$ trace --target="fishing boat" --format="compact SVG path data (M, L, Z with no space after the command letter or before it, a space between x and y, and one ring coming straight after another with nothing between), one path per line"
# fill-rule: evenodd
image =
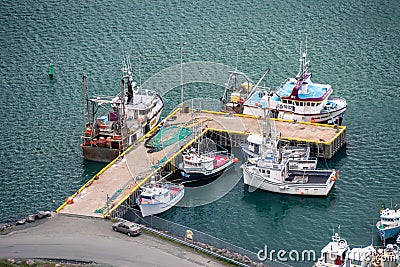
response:
M316 169L318 161L317 158L310 158L310 148L307 146L289 146L286 142L280 141L273 143L277 146L276 149L280 151L282 157L290 159L289 164L289 170L302 169ZM259 157L262 149L263 141L263 136L256 134L250 134L247 138L247 142L241 146L245 159ZM271 143L268 144L271 145Z
M203 185L211 182L218 178L223 172L233 165L233 163L238 162L238 159L234 157L235 156L227 151L228 150L219 151L214 147L212 148L208 143L215 143L206 137L197 143L197 147L192 147L184 151L182 155L182 162L178 165L180 170L182 171L182 183L188 186L192 186ZM204 141L208 144L201 148L200 145Z
M248 158L246 162L242 165L244 181L252 190L259 189L278 193L300 195L327 196L333 187L338 177L339 172L335 170L316 170L317 163L317 159L309 159L309 151L305 148L294 148L286 150L278 148L279 137L269 119L269 112L268 107L264 107L264 122L262 142L258 156Z
M240 114L243 113L244 106L243 105L245 101L248 97L252 91L254 85L250 78L244 73L240 71L236 70L234 71L230 71L228 81L225 85L225 90L223 96L221 96L220 101L223 103L225 112L231 112Z
M184 186L182 185L165 182L159 183L153 182L146 186L142 187L142 192L137 198L136 202L140 209L143 217L158 214L164 212L168 210L177 204L184 196Z
M113 97L97 96L89 99L87 90L86 79L83 75L85 104L85 119L86 127L82 139L81 146L83 153L83 157L88 160L103 162L110 162L156 125L158 123L164 104L162 97L156 92L139 87L135 81L131 70L131 66L129 58L124 58L124 66L122 69L121 91L117 96Z
M353 267L366 267L371 266L371 256L376 252L375 248L371 245L370 246L357 248L352 248L349 253L348 256L348 265L346 266Z
M318 260L314 265L314 267L323 267L321 266L337 267L346 266L347 261L349 252L350 252L350 248L346 240L341 238L339 233L333 233L332 239L321 251L321 256Z
M392 209L386 208L384 204L383 204L381 209L380 212L380 219L376 224L381 240L383 240L395 237L400 233L400 210L399 210L397 205L395 205L394 209Z
M375 252L372 253L371 258L371 266L388 267L398 267L400 264L400 251L399 247L395 244L387 244L386 247L376 249Z
M323 196L327 196L333 187L338 177L338 172L335 170L318 170L308 169L294 170L289 167L290 159L286 158L282 158L279 154L271 154L267 153L260 157L248 159L242 166L243 171L244 183L255 189L260 189L272 192L297 195Z
M306 51L300 56L300 70L298 74L295 78L289 78L280 85L276 91L272 92L261 90L255 86L243 105L243 114L262 116L258 107L260 105L264 105L268 102L270 103L269 107L272 114L271 117L276 118L306 122L319 123L327 123L341 125L347 105L346 100L342 98L335 98L331 97L333 90L331 85L327 84L319 84L311 81L311 72L309 72L309 62L307 60Z
M244 110L244 104L246 100L251 95L257 90L258 93L271 92L270 88L260 86L261 81L263 80L266 75L271 71L268 67L263 75L255 85L254 85L252 81L246 74L242 72L237 70L228 72L230 73L228 81L225 85L225 90L223 95L220 99L223 105L223 111L227 112L231 112L235 113L242 114Z

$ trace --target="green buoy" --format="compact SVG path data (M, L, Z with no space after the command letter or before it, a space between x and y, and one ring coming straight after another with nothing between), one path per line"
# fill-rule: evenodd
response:
M49 69L49 77L52 78L53 78L54 74L54 66L51 62L50 64Z

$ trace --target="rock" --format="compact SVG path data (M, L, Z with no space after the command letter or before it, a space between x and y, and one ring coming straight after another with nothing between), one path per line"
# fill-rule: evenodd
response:
M44 215L45 213L45 216L50 217L52 216L52 212L50 211L45 211Z
M15 259L13 258L8 258L8 260L7 260L9 263L14 264L15 263Z
M242 261L247 264L251 263L253 261L246 255L245 254L242 258Z
M57 263L53 266L56 267L61 267L61 265Z
M22 219L16 222L17 225L22 225L26 223L27 219L25 218Z
M27 218L27 222L30 223L31 223L35 222L35 215L29 215Z
M27 259L25 263L26 263L26 265L30 266L34 266L35 264L35 262L31 259Z
M45 217L46 216L44 211L40 211L36 214L36 218L39 219L41 219Z

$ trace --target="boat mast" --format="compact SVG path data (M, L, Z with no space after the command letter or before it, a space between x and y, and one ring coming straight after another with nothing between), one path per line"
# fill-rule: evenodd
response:
M85 75L84 74L82 78L84 85L84 106L85 122L85 126L91 126L91 124L89 112L89 101L87 87L87 82L86 84L87 76Z
M180 76L181 94L181 98L182 112L184 108L184 96L183 79L183 46L187 44L186 42L179 42L175 43L179 46L180 54Z
M124 80L124 76L121 80L121 89L120 106L121 112L118 112L119 116L118 115L119 122L119 126L121 138L122 141L123 139L123 130L122 128L124 127L125 109L125 103L124 105L125 100L124 85L125 81Z
M249 95L248 93L249 96L253 94L261 82L270 71L270 69L268 66L265 71L257 83L252 89L250 93L249 91Z

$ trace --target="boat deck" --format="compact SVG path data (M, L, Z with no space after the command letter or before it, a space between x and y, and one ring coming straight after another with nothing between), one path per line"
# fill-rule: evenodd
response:
M145 138L141 138L137 143L108 165L98 173L70 197L66 199L65 203L58 208L56 212L80 215L103 217L108 216L133 194L137 193L137 189L146 182L157 169L162 167L172 160L195 141L196 136L190 135L185 142L168 146L161 151L150 153L144 146ZM243 136L250 133L261 134L263 120L255 117L203 111L195 115L198 121L203 121L202 125L210 131L218 133L227 133L230 137ZM275 120L276 130L281 133L281 139L292 140L314 144L331 144L341 135L345 138L345 126L335 127L326 125L303 123L293 123L289 121ZM193 114L180 112L178 108L165 119L169 125L188 125L193 122ZM155 128L145 136L149 137Z
M330 179L330 175L332 174L332 170L330 171L326 170L307 170L306 172L302 171L295 171L290 173L288 178L284 181L296 183L302 184L300 183L309 184L326 184L329 179Z

